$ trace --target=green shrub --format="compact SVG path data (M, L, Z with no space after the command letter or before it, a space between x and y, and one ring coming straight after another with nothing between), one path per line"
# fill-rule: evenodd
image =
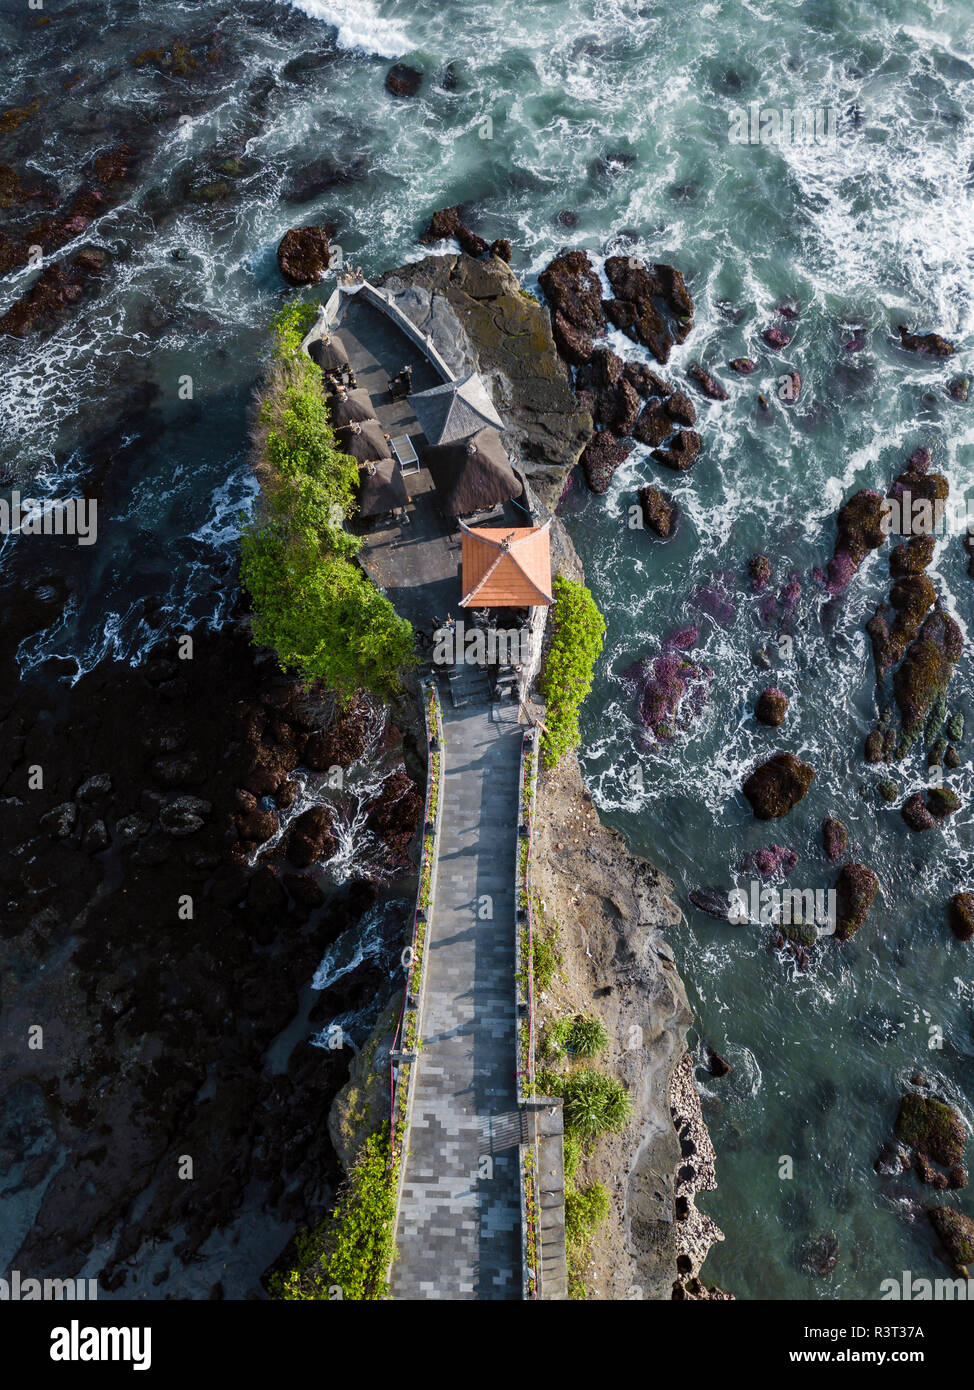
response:
M588 588L557 575L553 587L555 601L552 612L553 633L539 686L547 706L541 743L541 752L546 767L554 767L565 754L580 743L578 713L581 705L591 689L594 665L602 649L605 631L605 622Z
M320 679L345 698L364 687L385 698L399 688L401 670L413 660L412 628L353 562L361 544L342 524L354 512L357 464L337 447L323 394L320 369L298 346L315 318L316 304L292 301L271 318L274 352L254 426L255 466L261 485L261 505L258 514L241 537L241 578L251 603L254 641L275 650L281 668L307 683Z
M591 1068L582 1068L561 1076L556 1076L557 1089L553 1093L562 1095L564 1103L564 1121L566 1130L582 1139L592 1139L607 1131L618 1131L625 1127L631 1113L631 1101L625 1087L616 1079Z
M566 1192L565 1207L565 1223L566 1241L571 1245L581 1245L589 1241L597 1228L606 1218L609 1212L609 1195L601 1183L595 1183L583 1190L572 1188Z
M602 1021L596 1017L580 1014L557 1020L547 1027L545 1041L545 1055L554 1057L566 1052L573 1057L590 1058L595 1056L606 1046L608 1036Z
M330 1291L340 1289L343 1300L379 1300L388 1296L387 1271L394 1251L395 1175L390 1169L388 1126L367 1138L340 1193L332 1216L311 1232L305 1232L297 1241L297 1267L287 1274L274 1276L270 1282L271 1295L286 1301L326 1300L338 1296Z

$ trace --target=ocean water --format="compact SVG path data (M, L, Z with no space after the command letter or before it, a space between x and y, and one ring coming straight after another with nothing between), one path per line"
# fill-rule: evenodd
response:
M735 1065L731 1078L708 1084L704 1103L718 1153L719 1190L700 1200L727 1233L705 1272L741 1298L877 1298L882 1278L943 1271L919 1208L927 1189L877 1177L872 1168L905 1079L920 1068L974 1120L974 983L971 952L946 932L943 904L955 889L974 886L970 810L918 838L878 798L860 746L876 715L871 657L862 626L887 584L885 555L871 556L842 597L827 604L809 574L832 553L835 510L856 487L884 487L919 443L930 447L955 496L974 488L974 416L944 393L946 378L970 371L974 235L974 16L963 0L762 0L667 4L601 0L420 0L408 7L389 0L79 3L38 30L21 0L0 0L0 46L5 106L42 105L15 133L0 136L0 158L71 191L86 159L127 139L140 160L121 200L78 239L109 252L110 285L51 336L0 343L0 467L43 497L97 484L101 542L60 555L67 598L60 618L22 645L20 663L72 680L101 660L132 661L159 633L142 622L144 596L161 599L166 623L221 622L227 613L238 515L251 503L245 422L269 315L283 292L273 253L288 226L335 221L344 254L371 274L427 253L415 240L432 210L461 201L484 237L509 236L526 286L562 246L586 247L597 264L619 247L681 268L696 301L695 329L666 369L674 380L697 358L722 375L732 399L698 406L704 453L691 475L664 474L638 445L604 497L570 493L564 515L608 624L606 650L583 721L583 766L605 818L674 879L687 922L670 935L705 1038ZM830 887L817 826L827 813L846 822L854 855L877 871L883 891L856 942L823 950L805 973L768 950L768 927L715 923L688 905L692 887L743 882L741 855L776 841L799 853L793 886ZM703 714L668 745L643 747L620 674L680 622L700 623L699 653L715 674ZM801 754L817 768L812 792L783 823L759 827L738 790L755 759L781 748ZM745 578L752 552L771 557L775 593L797 572L803 589L792 620L793 660L766 673L752 663L753 648L768 638ZM762 109L836 112L836 140L823 146L732 144L729 123L751 101ZM665 547L626 525L637 487L651 480L675 494L684 514L679 536ZM969 643L974 588L957 537L940 542L930 574ZM133 60L178 36L222 56L183 80ZM947 367L894 346L897 323L941 331L959 345ZM802 1274L795 1254L802 1241L830 1231L839 1238L839 1264L826 1279ZM755 694L771 679L792 697L784 728L763 732L749 715ZM785 295L802 306L787 350L771 355L758 337ZM396 101L383 88L390 62L401 59L425 73L418 96ZM696 608L694 594L717 579L736 607L723 626ZM969 651L956 668L950 703L974 730ZM804 382L800 401L787 407L775 398L777 376L797 368ZM902 796L925 784L919 753L894 771ZM30 551L10 541L1 556L8 573L30 577ZM969 802L974 772L968 743L950 783ZM0 313L30 282L24 271L0 280ZM755 376L737 380L724 364L745 354L760 362ZM616 333L609 344L632 359L642 353ZM298 202L311 165L319 191ZM843 348L857 330L865 348Z

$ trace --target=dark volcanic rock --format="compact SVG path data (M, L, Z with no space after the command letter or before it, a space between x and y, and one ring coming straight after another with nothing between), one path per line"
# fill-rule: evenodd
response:
M486 240L470 229L462 219L463 207L458 205L435 212L419 239L422 244L433 244L438 241L451 238L456 239L465 253L475 259L483 255L489 249Z
M840 870L835 886L836 898L836 917L835 938L841 941L848 941L859 931L865 920L879 886L877 877L869 867L851 862Z
M555 342L561 355L575 366L581 365L591 357L594 338L605 330L605 318L602 310L600 281L586 253L582 251L570 251L555 258L539 276L539 284L551 307Z
M953 934L958 940L967 941L974 939L974 893L966 892L960 892L953 895L948 904L948 919Z
M826 818L822 823L823 845L826 856L830 861L837 862L845 852L848 841L848 834L846 828L842 822L833 818Z
M811 1237L804 1241L799 1249L798 1256L799 1266L803 1273L824 1277L833 1271L838 1264L839 1246L838 1238L833 1232L821 1236Z
M891 576L902 576L919 574L928 566L934 556L935 540L932 535L911 536L906 543L895 546L891 549L889 565Z
M903 325L899 325L898 330L901 346L906 349L917 353L939 357L946 357L954 354L955 348L950 342L937 333L931 333L924 335L919 335L911 332Z
M815 775L811 766L789 753L779 753L755 769L744 782L743 791L758 820L777 819L789 813L801 800L808 790Z
M645 526L661 539L668 540L676 533L679 511L676 503L668 494L652 486L645 486L638 492L639 501Z
M945 1250L960 1277L969 1278L969 1268L974 1262L974 1221L970 1217L954 1208L943 1206L928 1208L929 1219Z
M608 430L595 434L583 452L581 459L587 482L593 492L604 494L617 467L625 461L631 451L631 445L621 443Z
M934 700L946 690L955 664L961 654L963 641L960 631L953 619L946 613L936 610L924 622L919 634L909 647L893 678L894 697L900 710L904 733L911 735L919 731Z
M728 890L717 886L691 890L689 896L691 903L700 910L712 917L723 920L728 919L730 908L730 896Z
M895 1132L898 1139L945 1167L960 1164L963 1159L967 1136L962 1119L951 1106L930 1096L907 1092L902 1098L895 1125Z
M932 828L936 824L935 819L929 810L924 804L922 794L918 792L908 797L901 809L902 818L910 829L916 832L922 832Z
M687 369L687 376L702 394L712 400L723 401L729 399L729 394L721 384L697 362L692 362Z
M779 689L775 687L768 687L760 694L755 707L755 716L758 722L770 727L778 727L783 723L789 702L788 697Z
M331 262L329 235L332 228L313 225L289 230L282 239L277 250L277 262L282 275L291 285L300 286L311 284L321 279Z
M651 459L673 470L681 472L692 469L701 451L702 442L698 433L692 430L679 430L667 447L652 449Z
M791 341L791 335L780 326L774 325L763 330L762 337L765 343L774 350L780 350L789 345Z
M654 447L660 446L674 431L674 423L665 411L662 402L651 398L643 407L632 429L633 437L641 443Z
M693 306L680 272L666 264L656 264L650 267L633 257L613 256L606 259L605 270L615 297L605 302L605 312L609 319L629 337L647 347L661 364L667 361L674 342L683 342L692 327ZM669 310L670 320L664 317L662 306Z
M422 84L423 76L422 71L401 62L397 62L389 70L386 75L385 82L386 89L390 94L401 97L411 97L417 94Z
M757 368L758 364L752 359L744 357L731 360L728 365L733 370L742 375L751 375Z
M335 850L332 813L325 807L311 807L296 819L286 833L284 850L288 859L300 868L305 868L327 857Z
M733 1066L729 1063L718 1053L712 1048L708 1047L707 1052L708 1066L711 1075L717 1078L721 1078L730 1074L733 1070Z

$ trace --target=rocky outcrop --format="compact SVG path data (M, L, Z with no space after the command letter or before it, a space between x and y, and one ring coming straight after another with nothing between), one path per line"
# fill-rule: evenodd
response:
M631 446L620 441L609 431L595 432L581 455L581 462L583 466L587 483L592 491L598 494L604 493L608 488L615 470L624 462L631 452Z
M851 863L843 867L838 876L835 887L836 897L836 913L835 936L838 941L848 941L858 932L864 923L879 886L877 877L867 866Z
M846 828L842 822L833 818L826 818L822 823L823 847L827 858L833 862L837 862L844 854L848 841L848 834Z
M813 768L790 753L779 753L756 768L745 781L742 789L758 820L778 819L787 814L802 800L815 776Z
M668 494L652 486L648 485L639 490L638 497L644 524L648 530L652 531L659 539L668 540L674 536L679 522L679 509L673 498Z
M955 350L954 345L941 335L936 333L930 333L922 335L911 332L905 325L898 325L898 332L901 346L906 349L920 354L938 357L947 357L953 355Z
M277 249L277 261L281 274L291 285L300 286L312 284L321 279L331 262L330 236L334 231L333 227L312 225L289 230L282 239Z
M960 892L953 895L948 904L948 918L952 932L956 939L963 941L968 941L974 939L974 894L967 892Z
M629 256L610 256L605 263L605 272L615 296L604 303L605 315L632 340L646 346L661 364L668 360L672 346L685 340L693 326L693 304L680 272L673 267L660 263L649 265Z
M928 1208L929 1219L958 1276L965 1279L970 1277L970 1267L974 1266L974 1220L965 1214L951 1207L940 1206Z
M479 369L489 381L495 403L507 425L504 442L523 458L530 483L540 499L552 510L563 493L567 472L576 464L592 433L592 416L576 402L568 376L556 353L548 311L524 291L508 266L496 257L481 262L460 255L433 257L386 273L378 283L395 294L397 304L422 331L430 333L436 346L458 374Z
M779 727L784 721L790 700L785 693L776 687L767 687L759 696L755 706L755 717L758 722L769 727Z
M554 339L560 354L570 365L579 366L590 360L595 338L605 330L605 319L602 309L600 281L585 251L569 251L557 256L539 276L539 284L551 308Z
M470 229L463 219L463 206L457 205L452 207L436 211L419 239L422 244L430 245L442 240L453 238L458 242L463 252L475 258L483 255L489 249L486 240ZM509 254L504 259L510 260Z

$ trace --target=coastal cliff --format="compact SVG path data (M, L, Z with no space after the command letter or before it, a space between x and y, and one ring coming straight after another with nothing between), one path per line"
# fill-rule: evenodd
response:
M558 920L561 964L552 988L539 999L539 1023L567 1013L597 1012L610 1038L603 1064L626 1086L632 1101L631 1122L622 1133L604 1136L584 1167L585 1183L600 1182L610 1195L610 1212L588 1249L584 1280L590 1297L661 1299L700 1296L682 1289L685 1275L694 1281L708 1247L722 1233L692 1208L693 1181L682 1177L691 1219L677 1220L677 1171L687 1150L686 1127L693 1102L673 1087L679 1074L693 1075L685 1043L692 1012L663 932L683 920L670 895L673 885L647 861L629 853L621 834L601 824L573 752L539 779L532 880L548 921ZM578 404L554 344L548 311L527 294L503 260L450 255L430 258L386 273L379 281L458 374L478 370L486 376L506 425L505 442L523 456L529 483L546 517L556 504L592 430L591 416ZM371 1039L352 1062L349 1081L331 1107L329 1129L340 1160L347 1167L366 1134L379 1125L388 1107L388 1047L398 1011L398 995L383 1015ZM552 570L583 583L583 568L561 519L551 516ZM695 1151L705 1151L709 1143L697 1103L691 1123L702 1140Z

